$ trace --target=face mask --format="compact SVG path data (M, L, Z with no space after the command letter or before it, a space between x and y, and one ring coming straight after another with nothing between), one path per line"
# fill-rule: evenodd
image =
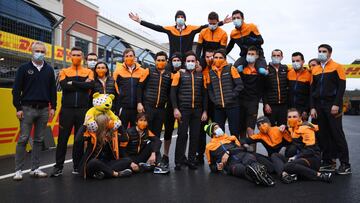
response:
M224 135L224 131L220 128L218 128L214 131L215 137L218 137Z
M166 66L167 62L165 61L158 61L160 62L156 62L156 66L159 70L163 70Z
M270 128L270 127L269 123L261 123L259 127L258 127L260 132L266 134L267 134Z
M147 121L138 121L137 123L137 127L141 130L142 130L146 129L148 124L147 125Z
M279 57L271 57L273 65L274 64L280 64L281 62L281 58Z
M45 57L45 54L44 53L36 52L35 52L33 56L33 59L37 61L43 61Z
M296 128L299 124L299 119L295 118L289 118L288 121L288 126L292 128Z
M79 66L81 64L82 60L82 58L80 57L75 56L71 58L73 66L74 65L75 66Z
M185 24L185 19L183 18L177 18L176 21L177 25L182 26Z
M181 61L175 61L173 62L172 63L173 67L175 68L179 68L181 65Z
M187 70L191 70L195 69L195 63L193 62L187 62L186 64L186 68Z
M87 61L87 64L89 68L93 69L95 66L97 62L95 61Z
M134 63L134 57L125 57L124 61L126 65L130 67L130 66L134 65L135 61Z
M256 59L256 56L248 55L246 57L246 61L249 63L255 63Z
M242 20L240 19L235 19L234 21L233 19L233 23L236 28L237 28L241 27L242 23Z
M214 64L217 68L221 68L220 67L224 62L226 60L222 59L214 59Z
M327 54L325 53L318 53L318 59L322 62L326 62L327 60Z
M100 77L101 78L105 76L107 71L106 69L97 69L95 70L99 78Z
M295 70L299 70L303 67L302 66L300 62L294 62L293 61L292 66L294 69Z
M213 31L217 29L216 28L219 26L216 24L215 25L209 24L209 29Z

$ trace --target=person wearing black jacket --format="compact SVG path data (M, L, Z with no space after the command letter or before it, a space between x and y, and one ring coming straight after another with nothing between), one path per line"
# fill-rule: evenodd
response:
M188 51L185 56L186 71L180 71L173 76L171 91L171 99L174 110L174 116L178 121L179 124L178 129L178 134L175 152L175 158L176 170L181 170L181 165L185 162L187 163L190 169L197 169L195 162L196 153L198 145L201 122L207 120L207 106L208 100L207 96L206 83L202 73L195 71L197 60L195 53L191 51ZM190 140L188 154L188 161L186 161L185 154L187 143L189 128L190 130Z
M40 163L39 157L47 124L49 117L53 118L57 103L57 95L54 69L44 61L46 50L45 44L41 42L35 42L32 46L32 51L33 57L29 62L20 66L17 71L12 92L13 96L13 104L16 109L16 115L20 122L20 133L16 148L15 161L15 173L14 180L22 180L22 171L24 166L25 152L26 145L29 139L31 130L34 124L35 129L31 157L31 170L30 175L36 177L45 177L48 175L39 169Z
M208 27L208 25L197 26L189 25L185 25L186 17L185 12L180 10L175 13L175 18L176 26L165 26L155 25L146 21L140 19L140 18L137 14L129 13L129 17L136 22L137 22L144 26L159 32L167 33L169 40L169 44L170 50L169 55L172 56L175 52L179 52L183 55L188 51L192 50L193 43L195 35L199 33L203 29ZM222 21L217 24L220 26L231 21L231 18L227 17Z
M60 130L59 131L58 144L56 150L56 162L51 176L56 177L62 175L62 171L67 149L67 143L73 127L75 134L84 122L85 114L89 107L89 92L94 86L94 78L93 71L82 66L83 53L81 48L75 47L71 51L71 57L72 63L71 67L62 69L59 74L59 79L62 90L62 103L59 121ZM73 155L73 174L78 174L78 165L83 153L83 143L74 143L72 155ZM75 135L73 140L76 140Z
M288 78L287 80L288 67L280 63L283 57L283 53L280 49L276 49L272 51L272 62L269 63L268 68L268 73L265 79L263 100L264 110L264 115L270 119L272 126L279 126L284 125L287 123L286 121L288 105Z

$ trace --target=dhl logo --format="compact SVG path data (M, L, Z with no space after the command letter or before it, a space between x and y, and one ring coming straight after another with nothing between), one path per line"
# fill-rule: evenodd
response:
M13 127L11 128L0 128L0 144L4 144L13 142L13 141L16 136L18 132L18 127Z
M360 77L360 64L356 65L347 65L345 72L346 76L349 77Z

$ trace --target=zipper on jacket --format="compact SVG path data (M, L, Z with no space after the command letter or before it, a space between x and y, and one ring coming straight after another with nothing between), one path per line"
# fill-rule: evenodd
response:
M164 73L160 73L160 79L158 87L158 91L157 98L156 107L157 109L159 104L161 91L162 78L162 74Z
M75 107L78 107L78 91L75 91ZM78 70L76 67L76 81L78 81Z
M293 103L294 107L296 105L296 101L297 91L298 79L301 73L299 73L298 75L297 73L295 84L293 89L294 93L294 98Z
M224 107L225 109L224 100L222 88L222 85L221 74L218 80L219 82L220 95L223 109Z
M323 84L324 72L325 66L322 70L322 72L320 82L320 95L319 95L321 99L323 90Z
M191 72L192 80L192 108L194 108L195 92L194 87L195 89L194 84L195 86L194 81L194 76L193 72Z
M277 80L278 96L278 102L280 105L281 101L281 92L280 87L279 74L279 70L275 68L276 72Z

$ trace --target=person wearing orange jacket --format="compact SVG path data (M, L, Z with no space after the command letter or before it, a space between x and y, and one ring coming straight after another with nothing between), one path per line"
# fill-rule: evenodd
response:
M304 58L303 54L299 52L292 53L292 66L293 68L289 70L287 75L288 81L288 98L289 96L288 104L289 108L295 108L299 110L301 114L302 119L307 122L310 110L310 98L311 92L312 76L311 72L303 67L304 63Z
M188 51L185 56L185 62L186 70L177 72L173 77L171 88L171 99L174 110L174 116L178 121L179 124L178 129L178 135L176 143L175 156L175 170L181 170L182 164L187 164L190 169L197 169L195 161L199 138L201 121L207 120L207 103L208 98L205 79L202 73L195 70L196 66L198 63L197 57L193 51ZM188 160L186 160L185 154L188 137L188 130L190 130L190 139L188 154Z
M62 175L62 171L67 149L67 145L69 137L73 128L76 134L84 121L85 115L89 107L89 95L90 91L94 86L94 76L93 71L82 66L83 53L80 47L73 47L70 54L71 54L72 65L70 67L62 69L59 74L59 79L62 90L62 103L60 113L59 124L60 128L59 133L58 142L56 150L56 163L50 177L56 177ZM73 147L73 174L79 174L78 165L83 154L83 142L76 142ZM74 140L78 140L75 137L74 135Z
M184 11L178 10L175 15L175 25L170 26L166 26L156 25L146 21L142 20L137 14L129 13L129 17L133 20L141 25L156 31L168 34L169 42L169 48L170 50L169 55L172 56L176 52L180 52L184 56L186 52L192 50L193 43L195 35L199 33L203 29L208 27L208 24L200 26L186 25L186 16ZM226 16L224 20L218 23L218 26L222 26L224 24L231 22L231 17Z
M124 60L121 66L116 69L113 74L113 77L115 81L115 86L117 90L118 95L116 105L118 109L116 110L116 114L118 114L123 126L127 129L128 125L135 126L135 123L137 111L137 88L139 84L140 78L143 77L145 70L139 65L141 64L136 63L135 52L132 48L128 48L124 50L123 56Z
M226 119L228 120L230 133L235 136L239 136L239 117L240 111L239 107L240 103L239 98L240 93L244 88L242 80L236 68L226 62L226 55L224 50L220 49L215 51L214 54L213 64L207 75L205 76L207 81L208 91L210 100L214 103L215 107L214 114L214 121L218 123L222 129L225 129L225 125Z
M319 142L322 152L322 159L323 161L321 170L326 171L334 171L336 168L336 159L339 158L341 164L336 172L339 174L344 175L351 174L351 166L349 162L349 152L347 143L342 124L342 107L346 84L346 78L343 66L337 63L331 59L332 51L332 47L327 44L321 44L318 48L318 55L321 65L317 66L312 69L313 81L311 88L312 93L311 96L311 118L317 118L320 130L319 133Z
M227 44L227 33L222 29L218 26L219 21L219 17L217 13L215 12L210 12L208 16L208 20L209 26L205 28L200 32L197 44L196 50L196 54L200 61L201 66L204 67L207 65L205 59L205 55L206 51L210 50L212 51L220 49L220 48L225 49Z

